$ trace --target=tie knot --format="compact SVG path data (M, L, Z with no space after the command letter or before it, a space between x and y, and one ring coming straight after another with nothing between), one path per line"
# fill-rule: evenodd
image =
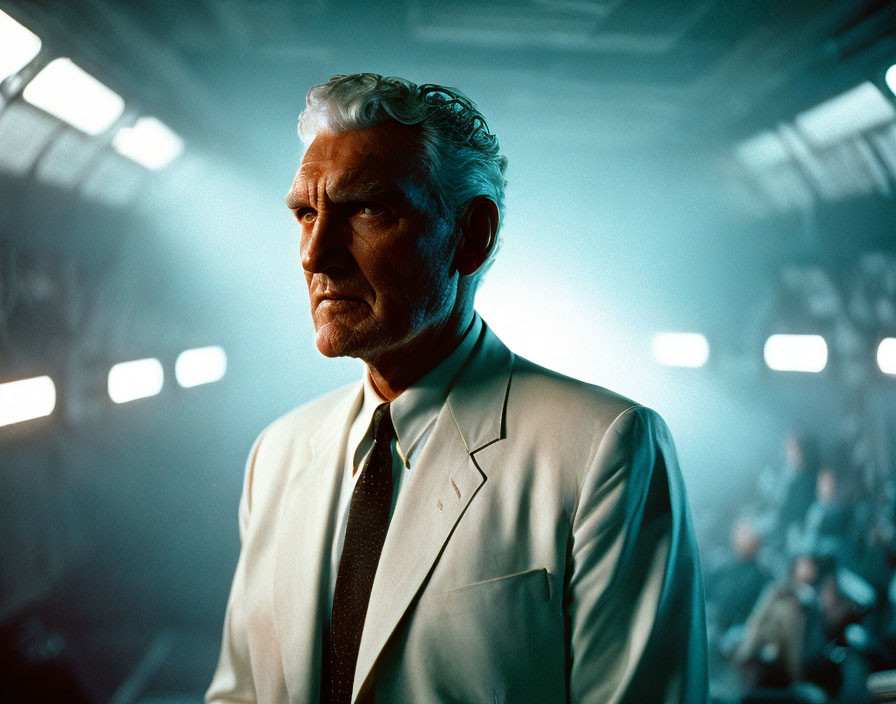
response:
M384 443L390 440L392 435L392 426L389 403L383 403L376 408L373 414L372 421L372 434L375 443L379 444Z

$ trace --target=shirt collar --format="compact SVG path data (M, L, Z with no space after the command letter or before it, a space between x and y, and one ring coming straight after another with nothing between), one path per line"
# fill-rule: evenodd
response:
M409 458L429 427L434 423L446 400L452 385L471 354L483 326L480 316L474 313L474 319L458 345L442 362L397 397L390 405L391 416L397 439L397 449L406 467L410 467ZM360 416L368 427L374 411L383 401L373 386L368 373L364 373L364 397Z

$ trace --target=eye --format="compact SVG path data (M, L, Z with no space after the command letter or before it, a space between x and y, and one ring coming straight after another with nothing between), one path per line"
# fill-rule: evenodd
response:
M378 204L372 203L361 203L359 206L359 213L364 216L368 217L372 217L380 215L384 212L384 208Z
M296 213L296 218L302 223L307 224L311 224L315 221L316 217L316 212L312 209L307 207L299 209Z

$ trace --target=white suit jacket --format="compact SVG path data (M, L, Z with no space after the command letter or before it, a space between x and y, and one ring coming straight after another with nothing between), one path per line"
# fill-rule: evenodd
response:
M475 350L453 387L413 471L405 480L388 530L371 593L355 674L353 702L374 695L376 702L499 702L700 703L707 699L705 615L699 563L674 447L666 425L656 413L606 390L558 375L513 355L485 325ZM258 438L249 458L239 510L241 551L226 612L222 650L207 702L318 702L330 553L347 430L361 402L360 382L304 405L271 424Z

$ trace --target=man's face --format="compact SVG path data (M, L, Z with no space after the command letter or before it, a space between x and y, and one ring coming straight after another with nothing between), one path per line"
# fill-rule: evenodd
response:
M320 132L307 150L286 201L301 227L300 250L309 294L318 350L326 356L355 356L370 362L385 353L402 349L428 330L436 328L449 317L457 297L458 274L453 267L453 224L440 217L420 173L418 135L414 128L391 122L368 129L340 133Z

